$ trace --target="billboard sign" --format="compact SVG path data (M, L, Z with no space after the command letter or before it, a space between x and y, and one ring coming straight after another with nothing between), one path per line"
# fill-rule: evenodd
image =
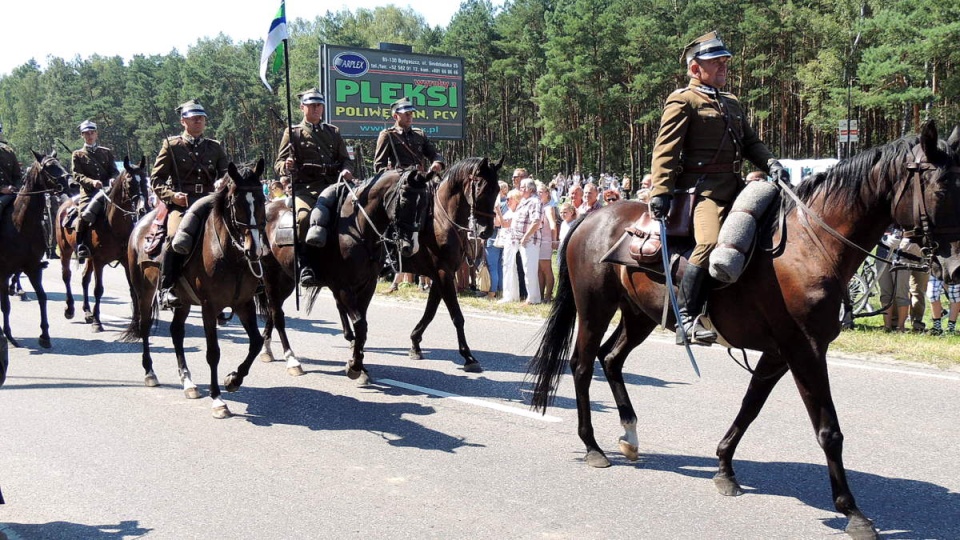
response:
M420 128L432 139L460 140L464 138L464 71L462 58L397 52L393 51L322 45L320 53L321 82L326 97L325 120L337 126L344 138L376 138L381 130L394 124L390 111L390 105L397 100L407 96L418 110L414 113L414 127Z

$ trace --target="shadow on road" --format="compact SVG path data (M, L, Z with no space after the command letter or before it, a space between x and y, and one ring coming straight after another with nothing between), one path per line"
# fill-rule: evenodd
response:
M57 540L69 538L92 540L111 540L142 536L150 533L152 529L140 527L137 521L122 521L115 525L89 525L60 521L41 524L24 524L10 523L0 524L0 540L7 540L8 536L5 532L10 531L22 538L33 540Z

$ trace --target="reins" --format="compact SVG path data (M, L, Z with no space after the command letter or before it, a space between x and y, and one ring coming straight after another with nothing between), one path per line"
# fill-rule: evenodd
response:
M230 241L234 248L240 252L247 263L252 275L260 281L263 277L263 269L261 257L257 254L253 257L248 256L241 240L235 237L231 228L225 221L224 224ZM240 222L236 216L236 192L255 192L260 188L247 188L234 184L234 193L230 193L229 216L230 224L240 230L246 231L255 230L263 231L263 224L249 224ZM223 257L226 257L222 239L218 227L214 226L214 231L217 237L217 244ZM265 239L265 234L260 235Z

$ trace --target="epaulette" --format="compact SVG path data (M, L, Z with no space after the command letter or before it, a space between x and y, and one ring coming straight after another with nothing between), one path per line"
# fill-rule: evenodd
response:
M691 90L691 87L687 86L689 87L684 87L676 90L671 94L680 94L685 92Z

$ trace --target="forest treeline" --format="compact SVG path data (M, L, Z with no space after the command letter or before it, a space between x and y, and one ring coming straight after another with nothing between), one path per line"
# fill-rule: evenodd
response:
M727 90L739 96L760 136L780 158L843 156L846 149L838 143L837 124L848 117L858 120L860 141L851 145L854 152L912 133L926 117L952 126L960 117L960 4L954 0L737 0L510 0L497 9L487 0L466 0L446 28L429 26L418 12L393 6L332 12L312 20L290 20L290 68L293 93L318 84L318 53L321 43L376 49L380 42L410 44L414 52L463 57L466 69L466 139L438 144L449 161L475 155L504 156L509 166L524 166L543 178L563 172L641 174L647 171L664 98L687 82L679 58L683 44L716 28L735 55ZM100 125L101 141L118 155L155 157L162 137L180 132L174 108L187 99L198 98L210 113L207 135L222 141L232 160L274 159L287 114L282 81L274 76L272 94L260 83L258 71L262 40L235 41L223 35L200 39L185 52L133 57L48 58L44 69L33 60L0 77L0 117L7 137L25 163L33 150L79 148L78 123L91 118ZM362 143L365 156L373 156L373 140Z

